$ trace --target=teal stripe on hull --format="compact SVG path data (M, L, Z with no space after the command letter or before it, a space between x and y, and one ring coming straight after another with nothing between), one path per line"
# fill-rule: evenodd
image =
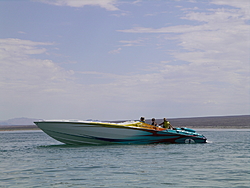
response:
M66 133L56 132L57 131L44 130L45 134L46 133L55 139L61 142L68 144L80 145L81 144L101 145L110 144L144 144L165 143L204 143L204 140L198 139L194 137L179 135L170 135L169 133L165 133L164 137L161 133L161 136L151 135L139 135L124 139L119 139L103 138L85 135L74 135Z

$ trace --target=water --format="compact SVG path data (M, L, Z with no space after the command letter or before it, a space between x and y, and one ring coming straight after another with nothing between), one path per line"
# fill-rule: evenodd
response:
M146 145L118 145L96 146L66 146L54 140L41 131L20 131L0 132L0 187L16 188L43 187L73 187L90 188L94 187L123 188L131 187L135 188L188 187L192 188L199 187L207 188L224 187L237 187L242 188L250 186L250 145L249 137L250 129L244 130L237 129L233 130L215 130L198 130L208 138L208 144L168 144Z

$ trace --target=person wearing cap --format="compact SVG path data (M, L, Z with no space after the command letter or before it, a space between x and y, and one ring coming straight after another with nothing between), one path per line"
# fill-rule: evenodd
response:
M142 117L140 118L140 122L145 123L145 119L146 118Z
M170 123L166 118L164 118L162 123L158 124L160 125L164 125L161 127L168 129L173 129L173 127Z

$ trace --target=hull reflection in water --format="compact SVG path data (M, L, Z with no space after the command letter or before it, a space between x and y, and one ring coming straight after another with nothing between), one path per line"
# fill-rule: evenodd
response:
M166 143L206 143L206 138L202 135L198 133L191 129L185 128L176 128L173 130L156 127L148 124L136 121L132 121L119 123L103 122L82 121L60 120L42 120L42 121L33 122L47 134L53 138L57 140L66 144L72 144L76 145L85 144L91 144L95 145L106 144L143 144Z

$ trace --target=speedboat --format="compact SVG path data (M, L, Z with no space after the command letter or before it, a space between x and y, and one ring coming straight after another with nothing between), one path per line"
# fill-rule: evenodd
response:
M189 128L181 128L167 129L151 125L138 121L128 121L117 123L112 122L108 122L69 120L42 120L34 122L38 127L51 137L63 143L68 144L78 145L85 144L97 145L104 144L144 144L167 143L206 143L206 137L198 133L194 130Z

